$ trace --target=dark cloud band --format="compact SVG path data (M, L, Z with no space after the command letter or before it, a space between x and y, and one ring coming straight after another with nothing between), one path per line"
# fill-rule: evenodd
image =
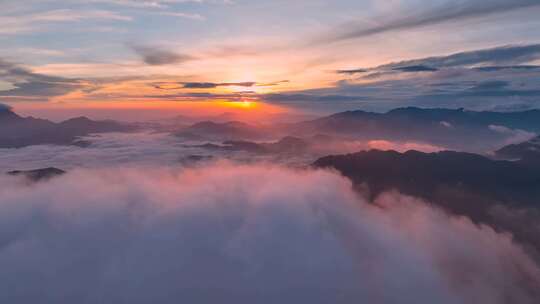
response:
M181 54L175 52L163 49L153 47L136 45L129 45L130 48L142 58L143 62L149 65L159 65L176 64L188 61L194 59L191 55Z

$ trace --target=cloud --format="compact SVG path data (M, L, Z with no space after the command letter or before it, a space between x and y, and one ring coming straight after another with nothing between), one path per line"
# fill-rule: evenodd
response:
M378 22L373 26L367 26L363 23L353 23L345 25L325 36L318 39L315 43L323 43L340 41L360 38L384 33L412 29L420 27L430 26L448 22L456 22L509 12L515 10L527 8L531 9L540 7L540 3L535 0L516 0L512 1L502 0L486 0L480 1L467 0L463 1L450 1L440 5L425 5L415 11L405 12L400 12L399 15L394 17L388 16L381 17L382 22Z
M212 99L223 99L233 101L242 99L247 98L257 98L250 90L246 92L227 93L221 94L217 94L205 92L189 93L168 94L160 95L146 95L142 97L145 98L168 99L175 100L194 100L201 99L205 100Z
M136 8L165 8L169 7L165 4L165 0L164 2L160 1L149 1L141 0L143 1L129 0L90 0L90 2L121 6L131 7Z
M180 138L169 133L159 133L155 131L122 133L102 133L80 138L88 147L53 145L39 145L29 146L17 149L0 149L0 175L5 172L16 170L30 170L38 168L53 167L69 170L82 167L87 168L136 167L150 168L164 166L174 168L198 164L188 161L195 156L201 156L214 159L227 159L241 162L250 161L261 161L279 164L304 166L315 161L319 157L333 153L355 152L364 147L360 142L346 146L336 146L332 144L322 144L316 150L289 156L285 158L282 154L261 154L245 153L241 151L228 151L220 149L208 149L203 145L208 143L206 139L190 140ZM226 113L218 116L206 116L195 118L187 124L210 120L216 120L227 122L237 119L246 119L260 124L262 119L252 118L246 118L241 115L233 115ZM166 131L177 132L184 127L183 122L174 121L165 127ZM269 140L265 132L260 140Z
M282 80L280 81L271 82L265 83L256 83L256 86L261 87L265 87L276 86L287 83L290 83L290 80Z
M195 58L189 55L176 53L172 51L162 49L153 47L137 45L129 45L132 50L142 57L143 62L149 65L155 65L153 66L172 64L176 64L186 62L194 59Z
M213 159L226 159L242 162L249 162L258 161L284 165L305 166L314 162L321 157L332 154L354 153L362 150L373 149L402 151L415 150L426 152L445 150L443 147L419 141L355 140L347 138L330 138L323 140L314 140L304 139L309 143L309 147L299 153L289 154L285 157L283 153L253 153L242 151L234 151L223 149L210 149L204 146L209 142L205 139L195 140L182 139L169 133L161 133L154 131L118 133L106 133L96 134L79 138L82 142L88 144L84 148L77 146L47 145L36 145L13 149L0 149L0 175L4 172L18 170L30 170L38 168L53 167L69 170L76 168L146 167L150 168L162 166L173 168L196 164L187 162L193 156L201 156ZM214 117L201 117L190 119L187 123L216 120L227 122L246 118L241 115L222 114ZM267 142L271 131L263 133L257 142ZM178 122L172 122L170 128L174 133L182 129L174 128ZM262 123L261 119L253 118L253 123ZM270 135L271 138L280 138L280 135ZM505 133L509 138L515 133ZM302 120L307 118L302 117L294 120Z
M319 95L315 94L303 93L293 93L275 93L267 94L261 97L266 101L273 102L302 102L306 101L311 102L340 102L355 101L376 100L376 98L372 98L365 96L355 95L335 94Z
M83 83L78 79L72 79L35 73L26 68L10 62L0 59L0 79L10 84L12 87L5 90L0 90L0 95L11 100L27 100L46 101L48 97L64 95L65 94L83 87Z
M493 81L487 81L481 82L476 85L471 89L474 90L481 91L490 90L495 90L507 88L510 84L510 82L506 81L500 81L497 80Z
M367 142L367 147L370 149L375 149L380 150L387 151L391 150L396 151L403 153L412 150L419 151L427 153L439 152L447 149L443 147L434 145L426 143L406 141L404 142L393 141L383 140L371 140Z
M521 108L530 109L539 108L540 86L536 80L540 75L540 68L533 64L540 59L540 44L531 44L527 45L509 45L463 52L447 55L392 62L370 68L362 67L355 69L336 70L336 74L346 75L332 87L286 92L264 96L264 100L289 103L314 101L331 102L334 107L338 104L346 105L348 110L357 107L378 111L384 111L397 107L407 106L464 108L476 110L512 109L517 105Z
M399 71L406 72L429 71L436 71L443 68L472 67L480 71L489 72L498 71L502 69L517 70L536 70L535 66L527 65L523 66L517 65L534 61L540 59L540 44L532 44L528 45L512 45L457 53L445 56L429 57L386 64L369 69L365 68L361 68L354 70L343 70L347 71L380 72ZM511 64L511 66L499 66L502 64Z
M252 87L256 85L258 83L254 82L248 82L226 83L222 83L200 82L185 82L183 83L182 84L182 88L195 89L199 89L204 88L208 89L211 88L224 87L233 86L248 87Z
M423 65L410 65L412 66L406 66L396 67L393 69L397 71L408 72L433 72L438 70L439 69Z
M506 136L505 145L517 144L525 142L537 137L537 134L523 130L515 129L511 129L507 127L503 126L493 125L487 126L491 131L502 134Z
M453 128L453 125L450 123L446 121L441 121L440 124L441 125L447 128Z
M515 66L488 66L480 67L476 68L477 70L485 72L493 72L509 70L524 70L531 71L540 70L540 66L532 65L517 65Z
M55 179L29 187L16 178L0 177L0 301L23 303L41 302L68 303L79 302L128 303L211 303L215 302L258 303L331 303L535 303L540 280L539 268L508 235L498 233L488 227L476 225L464 218L454 218L419 201L396 194L384 195L373 205L367 203L353 192L350 182L334 173L308 170L299 171L264 165L243 166L224 163L180 172L168 169L138 170L77 170Z
M153 83L152 86L158 89L170 90L185 89L212 89L220 87L229 87L233 86L250 88L248 87L264 87L277 86L290 81L286 80L283 80L281 81L271 82L267 83L249 82L192 82L161 82Z
M360 69L349 69L337 70L336 73L341 74L347 74L352 75L361 73L365 73L369 71L368 69L358 68Z
M101 20L123 21L124 22L133 20L130 16L121 15L115 12L104 10L89 10L83 11L68 9L60 9L28 14L12 16L0 16L0 35L4 34L11 35L17 35L30 32L42 30L44 25L56 23L77 22L94 19Z
M199 14L190 13L178 12L161 12L158 14L165 16L176 17L190 19L194 20L203 21L207 19L203 16Z
M101 0L90 0L91 2L98 3L109 4L137 8L148 8L165 9L170 8L171 4L188 3L194 3L198 4L207 3L213 3L232 4L232 1L228 0L217 0L213 1L205 0L147 0Z
M0 149L0 176L3 171L20 170L27 170L45 167L57 167L68 170L79 167L91 168L124 167L149 167L164 166L175 167L180 166L179 160L192 155L209 155L220 157L219 151L209 151L194 147L189 147L183 142L167 133L154 133L142 132L138 133L106 133L80 138L91 145L85 148L75 146L41 145L30 146L18 149Z
M381 67L397 67L411 65L426 65L435 68L449 67L468 66L484 64L518 64L525 63L540 59L540 44L532 44L528 45L514 45L498 47L473 51L463 52L458 53L447 56L436 57L432 57L391 64Z

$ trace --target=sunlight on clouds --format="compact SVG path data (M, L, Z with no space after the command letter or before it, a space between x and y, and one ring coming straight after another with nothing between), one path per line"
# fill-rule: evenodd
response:
M0 13L0 35L8 40L1 59L7 58L36 74L71 79L77 86L59 91L60 84L31 83L6 102L25 100L60 103L109 102L158 102L163 100L179 102L206 101L256 101L263 94L281 93L313 95L317 97L332 96L333 100L348 99L350 103L322 103L306 106L306 112L315 107L343 110L367 106L359 100L379 105L382 99L411 104L419 92L429 96L433 85L453 77L450 73L380 73L371 77L354 74L337 74L336 70L379 67L404 60L455 53L491 46L533 42L529 33L536 22L523 23L524 18L514 18L512 35L502 34L500 39L478 40L481 24L476 32L457 31L432 21L431 15L442 16L446 23L452 20L461 21L462 17L454 12L446 16L440 2L427 5L415 0L322 2L300 1L284 6L274 2L248 1L239 5L230 1L178 0L147 1L117 0L69 1L69 9L60 1L27 1L33 5L6 5L9 13ZM534 1L522 0L510 3L494 0L480 4L470 4L476 10L464 17L469 19L484 16L484 8L500 12L502 7L515 8L523 7L538 8ZM211 87L183 89L182 82L228 84ZM375 29L373 34L340 37L364 29L363 25ZM324 38L334 43L309 43L323 33L338 35ZM461 75L462 81L475 81L486 76L474 74L474 80ZM533 97L516 97L516 103L529 102ZM453 5L459 13L468 1ZM12 34L23 34L29 41L21 41ZM151 84L158 82L167 84L158 89ZM490 33L503 25L491 24ZM232 84L250 82L258 85L245 86ZM98 33L96 29L114 29L106 33ZM503 27L512 22L508 15ZM535 90L528 90L523 94L533 94ZM436 32L427 26L437 26ZM537 59L527 64L539 64ZM37 87L51 95L42 94ZM382 16L378 23L374 16ZM235 6L216 5L228 3ZM13 6L20 8L11 12Z

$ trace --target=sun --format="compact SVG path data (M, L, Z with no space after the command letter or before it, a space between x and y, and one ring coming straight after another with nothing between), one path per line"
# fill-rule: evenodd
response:
M242 101L240 102L241 106L241 107L246 108L251 108L253 106L253 102L249 101Z
M255 102L253 101L245 100L241 100L239 101L234 101L229 103L230 105L230 106L241 109L253 109L255 106Z

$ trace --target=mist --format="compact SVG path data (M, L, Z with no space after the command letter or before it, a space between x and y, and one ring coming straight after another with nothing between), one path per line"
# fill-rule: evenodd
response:
M63 176L31 185L17 177L0 177L0 302L9 303L343 303L536 303L540 282L540 271L537 265L508 234L498 233L489 227L476 225L466 218L452 217L422 201L396 193L387 193L371 205L353 190L350 181L333 172L320 170L296 170L262 164L250 165L217 162L199 168L185 169L158 168L150 169L76 169Z

